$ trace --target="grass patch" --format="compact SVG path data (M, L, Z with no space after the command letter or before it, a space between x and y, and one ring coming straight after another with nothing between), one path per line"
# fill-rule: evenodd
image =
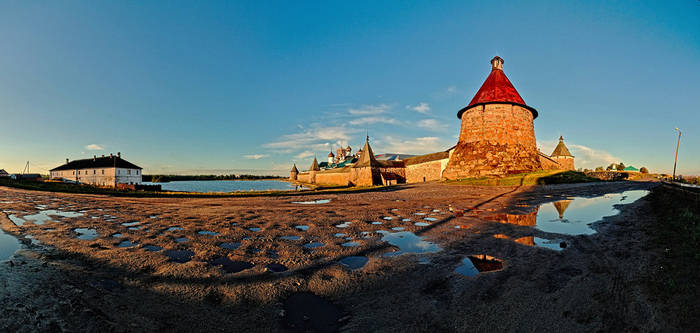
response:
M581 172L557 170L542 170L529 173L510 175L503 177L492 177L470 178L446 182L447 184L456 185L475 185L498 186L511 186L534 185L559 184L570 183L600 182L600 179L590 177Z
M300 195L332 193L336 194L353 192L374 191L384 186L358 187L317 187L312 190L296 191L282 191L276 190L248 192L219 192L213 193L191 192L146 191L136 191L120 190L109 188L103 188L86 185L71 184L59 182L45 182L17 181L9 179L0 179L0 186L4 186L29 190L55 192L83 194L91 194L117 196L132 197L170 197L213 198L236 197L277 196L289 196Z
M661 303L661 309L665 317L669 319L670 323L682 331L700 331L700 284L698 280L698 268L700 264L700 195L667 186L657 186L649 196L657 222L649 227L648 232L652 240L652 247L658 249L661 254L653 265L654 269L648 281L650 293Z

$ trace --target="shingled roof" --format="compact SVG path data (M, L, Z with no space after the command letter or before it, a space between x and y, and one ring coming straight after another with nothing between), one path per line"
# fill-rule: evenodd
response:
M563 137L561 136L560 136L558 145L556 147L551 155L553 157L559 156L563 156L574 157L570 152L566 146L563 141Z
M84 159L71 161L65 164L50 170L50 171L71 170L87 169L100 168L109 168L113 167L129 169L143 169L136 165L125 160L118 156L108 156L106 157L97 157L89 159Z
M469 104L458 112L458 118L461 118L462 113L473 106L495 103L503 103L519 105L526 108L531 111L533 115L533 119L539 115L534 108L526 105L523 99L509 80L502 69L504 60L497 56L491 60L492 68L491 72Z
M315 156L311 166L309 170L312 171L319 171L320 169L318 162Z

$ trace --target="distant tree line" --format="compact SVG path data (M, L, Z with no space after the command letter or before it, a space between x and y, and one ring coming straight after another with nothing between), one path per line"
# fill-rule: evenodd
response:
M153 182L157 183L160 182L181 181L204 180L256 180L273 179L277 179L281 178L280 176L262 175L252 175L242 174L238 175L234 174L226 175L146 175L144 174L141 179L145 182Z
M605 169L603 166L599 166L594 169L595 172L610 171L623 171L627 167L621 162L619 163L612 163L608 166ZM645 167L641 167L638 172L645 174L649 173L648 169ZM592 170L586 169L582 170L585 172L591 171Z

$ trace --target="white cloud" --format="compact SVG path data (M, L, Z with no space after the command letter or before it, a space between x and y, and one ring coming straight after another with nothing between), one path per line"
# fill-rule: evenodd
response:
M412 154L423 154L437 152L446 150L448 147L443 144L438 137L421 137L413 139L403 140L390 137L384 137L385 144L381 151L389 153Z
M418 122L416 126L434 131L443 131L447 129L447 124L440 122L435 119L425 119Z
M306 150L296 155L295 158L300 160L308 158L314 156L314 152L309 150Z
M352 130L342 126L333 126L329 127L318 127L304 130L298 133L283 135L279 140L264 144L262 147L276 149L306 149L310 147L327 147L333 144L346 144L349 140L349 134Z
M415 106L407 106L407 110L408 109L424 114L428 114L431 109L428 103L424 102L422 102Z
M258 160L264 158L268 156L267 154L252 154L248 155L244 155L244 158L249 159Z
M105 149L101 146L96 144L92 144L85 146L85 149L90 150L103 150Z
M351 108L347 111L352 115L372 115L384 113L389 110L392 106L385 104L380 104L376 105L364 105L358 108Z
M458 90L456 86L449 86L446 90L447 94L454 94L458 92Z
M354 119L348 122L350 123L348 124L357 126L358 125L365 125L383 123L395 125L397 125L400 123L397 119L385 117L364 117L360 118Z

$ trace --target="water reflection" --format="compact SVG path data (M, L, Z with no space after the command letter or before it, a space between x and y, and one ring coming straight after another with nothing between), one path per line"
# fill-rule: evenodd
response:
M8 259L19 249L21 245L20 241L16 238L6 233L0 228L0 262Z
M425 241L422 237L418 236L411 232L404 231L393 233L381 230L376 232L383 235L381 240L399 248L398 251L386 253L384 256L396 256L405 253L430 253L437 252L441 250L439 246L431 242Z

